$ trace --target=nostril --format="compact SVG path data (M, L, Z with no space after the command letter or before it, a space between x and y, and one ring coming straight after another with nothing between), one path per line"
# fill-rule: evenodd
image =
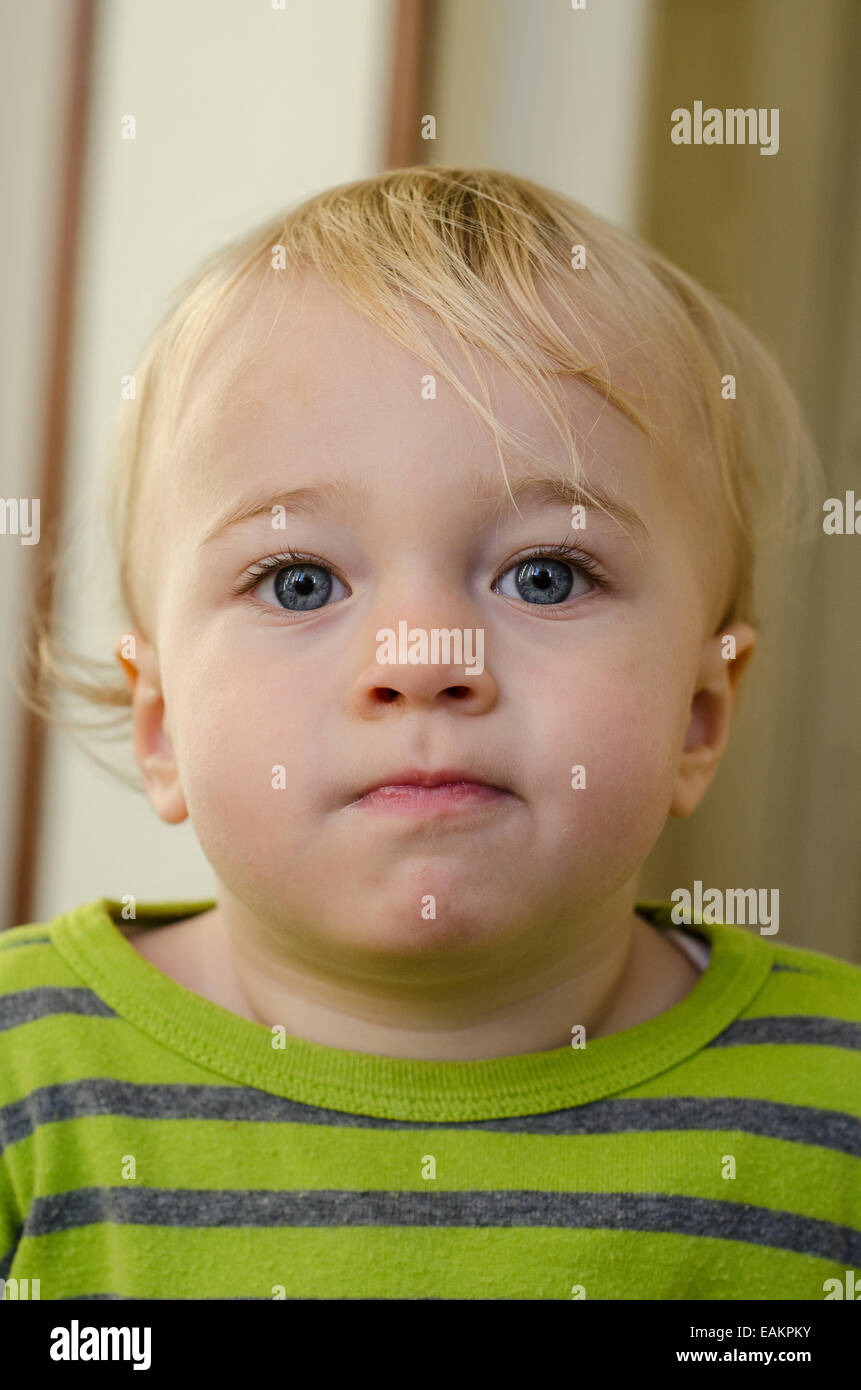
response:
M464 686L455 686L447 689L446 693L453 699L461 699L469 695L470 691L468 687Z
M382 703L390 703L398 698L398 692L390 688L376 688L374 693L377 700Z

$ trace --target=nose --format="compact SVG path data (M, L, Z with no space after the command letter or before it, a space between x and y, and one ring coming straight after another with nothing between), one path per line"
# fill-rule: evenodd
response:
M352 703L354 713L365 719L379 718L387 714L389 706L423 708L456 708L460 713L474 715L485 713L495 705L498 695L496 682L486 664L484 646L485 629L481 627L427 627L399 618L388 628L376 628L368 661L364 663L354 682Z

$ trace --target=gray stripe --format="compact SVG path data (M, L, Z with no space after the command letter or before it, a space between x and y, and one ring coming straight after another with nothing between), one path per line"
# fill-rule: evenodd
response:
M117 1018L116 1012L91 990L85 988L53 987L43 986L0 995L0 1032L38 1019L58 1015L69 1014Z
M765 1100L727 1097L668 1097L617 1099L591 1102L547 1113L462 1121L423 1121L392 1119L312 1106L246 1087L177 1084L145 1085L96 1078L44 1087L0 1109L0 1149L26 1138L41 1124L58 1123L95 1115L110 1115L153 1120L209 1120L238 1122L323 1125L341 1128L420 1131L452 1130L564 1136L673 1131L737 1131L861 1156L861 1120L842 1112Z
M831 1046L851 1050L861 1050L861 1024L829 1017L792 1015L744 1019L734 1022L707 1046L711 1047L770 1044L815 1045Z
M0 932L0 951L7 950L39 944L51 944L51 939L48 935L29 938L24 940L4 941L2 932Z
M777 1248L852 1265L861 1264L861 1232L831 1222L743 1203L679 1195L512 1190L442 1191L257 1190L237 1191L105 1187L83 1189L35 1198L26 1221L24 1237L37 1237L97 1223L197 1228L463 1227L550 1227L643 1231L722 1239Z
M774 963L771 967L771 972L786 972L817 975L819 972L812 971L806 968L799 967L780 963Z

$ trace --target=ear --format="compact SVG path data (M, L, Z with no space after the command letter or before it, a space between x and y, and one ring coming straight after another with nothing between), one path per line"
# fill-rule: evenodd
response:
M669 814L682 819L690 815L702 799L716 771L729 739L730 719L740 677L752 654L756 643L756 632L746 624L738 623L728 627L704 643L691 706L691 717L680 758L675 788Z
M186 819L188 814L172 744L162 691L157 652L153 645L138 633L124 633L116 639L114 653L132 689L133 741L135 757L143 775L148 796L157 814L168 823L179 823Z

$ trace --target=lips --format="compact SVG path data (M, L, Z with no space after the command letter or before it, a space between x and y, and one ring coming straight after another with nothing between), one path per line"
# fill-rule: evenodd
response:
M382 787L397 786L417 786L431 788L447 784L466 783L487 787L500 791L509 790L487 780L476 771L462 768L448 768L432 771L412 768L393 772L364 787L357 795L357 800Z

